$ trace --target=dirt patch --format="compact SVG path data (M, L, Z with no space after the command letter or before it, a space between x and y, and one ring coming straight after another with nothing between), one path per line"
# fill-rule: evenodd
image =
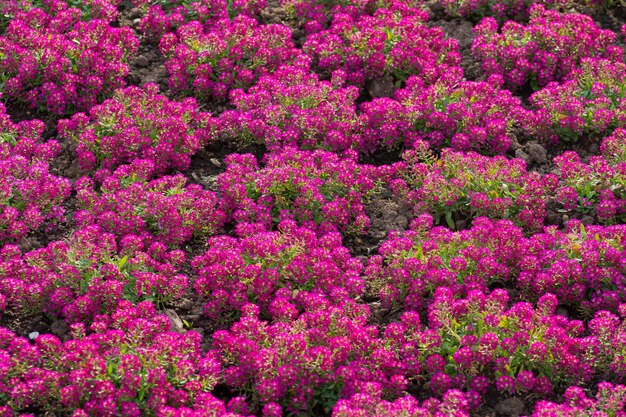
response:
M453 18L449 20L438 20L429 24L429 26L436 26L441 27L446 37L456 39L459 44L459 50L462 58L461 65L460 65L464 72L465 78L470 81L483 81L483 75L480 61L475 58L471 51L471 47L473 43L475 36L472 23L466 20L458 18Z

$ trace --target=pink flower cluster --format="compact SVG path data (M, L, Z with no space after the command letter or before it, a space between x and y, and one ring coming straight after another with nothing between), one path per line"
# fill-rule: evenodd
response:
M303 52L313 58L314 68L324 74L345 77L348 84L363 87L366 82L385 75L392 75L395 81L405 81L410 75L418 75L431 84L451 67L459 65L461 60L457 41L453 39L446 39L441 28L426 26L427 14L417 9L407 16L388 9L378 9L373 16L362 15L357 18L342 13L335 15L330 28L308 36L302 48Z
M56 223L65 222L65 210L62 203L70 196L71 186L69 180L53 175L49 172L49 162L55 158L59 151L59 144L53 140L43 143L40 138L44 128L44 123L38 120L24 121L14 124L6 113L4 105L0 103L0 243L17 242L31 232L39 230L44 226L49 230L53 229Z
M211 97L223 100L228 98L230 89L251 87L261 75L275 71L279 66L301 61L303 66L308 67L308 62L294 46L291 37L291 30L287 27L279 24L259 25L257 21L245 15L241 15L231 20L223 18L207 29L198 21L193 21L178 28L176 34L170 33L163 36L159 44L160 51L168 58L165 64L170 75L169 86L173 91L186 95L191 95L202 99Z
M374 1L366 0L341 0L337 1L317 0L280 0L281 5L283 6L289 18L296 19L300 21L304 21L304 28L307 34L316 33L326 28L334 16L338 14L345 14L355 18L364 15L372 15L379 9L384 8L403 15L415 14L420 12L419 8L423 4L423 0L378 0Z
M297 227L295 222L286 220L280 223L276 232L246 230L247 234L239 238L220 236L209 239L209 250L192 261L192 266L198 271L194 287L199 295L208 300L203 310L209 318L219 319L222 314L243 309L249 303L253 303L261 309L262 314L276 320L287 321L295 319L299 314L293 299L301 292L321 293L338 298L355 298L363 294L363 283L361 277L363 266L360 260L351 257L348 249L342 246L340 233L329 233L318 239L310 229Z
M377 169L373 166L358 164L355 152L348 153L345 158L323 150L307 151L286 147L279 152L269 155L261 169L252 154L231 154L226 158L227 170L218 176L218 184L224 211L238 224L243 225L254 223L259 223L269 231L274 225L284 220L295 220L298 224L320 233L337 231L354 234L363 233L371 223L365 212L364 202L368 194L375 189L376 182L380 177Z
M254 16L267 6L267 0L210 0L174 1L166 2L162 1L152 5L146 0L133 0L134 4L140 7L144 14L139 24L139 30L151 39L158 41L165 33L174 31L181 25L193 21L197 21L203 24L205 28L209 28L220 20L232 18L239 15Z
M617 311L626 291L623 281L626 250L623 240L626 229L623 225L606 227L596 226L583 226L579 221L571 220L566 231L559 231L549 227L545 232L525 237L522 231L507 220L476 219L472 228L458 232L441 227L429 229L430 215L421 215L414 223L415 230L393 235L380 246L379 255L371 256L365 272L367 287L379 295L384 306L389 308L398 306L419 311L428 307L430 297L441 287L446 287L457 297L471 290L486 292L495 285L504 284L519 291L526 299L536 301L539 294L554 293L562 304L577 308L579 313L589 317L599 310Z
M488 75L497 74L502 76L507 86L514 90L529 84L535 91L553 81L559 82L567 78L573 70L579 66L582 58L605 58L617 62L622 62L623 50L615 44L616 36L614 32L598 28L589 16L581 14L562 14L553 10L546 10L542 4L534 4L529 9L530 21L527 26L508 20L499 31L497 21L493 18L485 18L475 28L476 37L472 46L472 52L482 63L483 71Z
M357 392L359 378L374 379L385 382L385 386L399 392L406 383L404 378L393 378L402 365L380 348L376 327L366 325L368 312L366 306L345 303L340 307L320 295L300 293L297 298L306 310L297 319L280 321L269 324L259 318L258 306L248 304L244 309L244 316L227 331L214 332L214 345L224 359L224 382L237 390L252 392L252 401L262 404L262 415L267 417L282 416L283 412L300 413L328 413L339 397L347 392Z
M106 231L115 234L118 239L132 239L138 244L160 242L173 247L194 239L203 239L215 233L223 224L225 215L218 207L218 200L216 194L196 184L188 184L185 175L165 176L149 181L154 172L154 165L148 160L135 159L132 164L121 166L113 174L102 179L101 186L97 187L91 177L84 177L78 180L76 184L78 210L75 216L78 226L97 224Z
M5 30L7 25L16 17L24 17L23 13L35 8L43 9L47 13L51 15L72 8L78 8L82 14L82 20L101 19L110 22L116 20L118 13L117 7L122 0L91 0L81 1L45 0L5 0L0 8L0 34Z
M553 159L555 167L560 170L560 178L562 182L557 191L557 201L562 205L564 210L582 213L587 213L595 211L599 220L604 223L626 223L626 185L623 180L626 176L626 130L620 128L614 131L613 135L604 140L601 147L602 155L591 157L588 164L582 162L579 155L571 151L566 152Z
M112 27L107 19L80 20L84 15L78 8L67 8L66 3L52 1L49 13L38 7L16 13L0 40L0 84L4 84L4 92L8 98L21 101L35 108L42 108L59 115L87 110L116 89L125 85L124 78L129 72L128 60L137 50L139 42L129 27Z
M114 236L93 225L79 230L66 242L56 241L43 248L37 249L22 255L17 246L5 245L1 252L2 278L0 285L0 296L6 309L30 314L43 312L53 317L61 317L69 323L90 323L100 315L113 311L124 300L135 303L146 300L152 301L160 307L182 297L188 286L188 277L179 273L179 269L185 261L185 254L180 250L168 251L166 245L154 243L145 248L141 243L129 236L117 245Z
M626 94L626 65L622 62L614 62L603 59L588 58L581 60L580 68L573 71L563 83L552 82L541 90L534 93L529 99L534 109L528 114L523 128L530 133L556 142L560 141L565 142L600 138L610 135L617 127L626 127L626 102L624 98Z
M502 81L493 76L490 80L495 85L485 82L463 81L462 71L459 67L448 68L446 73L430 86L419 77L410 77L406 83L406 88L396 91L394 99L386 98L378 98L361 105L362 140L370 150L375 149L377 145L388 148L399 146L413 147L416 141L425 140L435 149L450 147L458 151L479 150L489 153L501 154L507 151L510 147L512 126L526 114L519 100L508 91L498 88Z
M83 323L72 326L72 339L64 342L52 335L39 335L33 344L4 328L0 329L0 395L3 400L0 406L0 414L10 416L21 410L36 408L58 413L72 412L74 417L114 415L137 417L148 414L178 416L181 410L187 410L186 416L199 416L211 412L221 416L226 416L224 404L208 392L216 385L220 371L220 363L211 352L205 355L201 351L199 334L190 331L183 335L170 332L170 322L167 316L157 314L153 305L145 301L134 306L128 302L123 302L110 316L102 316L89 327L93 334L87 335Z
M545 7L552 9L563 9L574 3L570 0L505 0L494 2L487 0L441 0L441 4L444 8L447 14L454 17L464 17L477 21L487 16L500 20L508 18L517 20L528 17L529 12L529 8L536 4L540 4Z
M235 141L250 141L265 144L270 151L278 151L285 145L296 145L303 149L318 148L341 151L351 148L358 138L355 132L356 118L356 110L355 101L358 96L358 89L352 86L347 87L340 83L319 80L318 76L301 67L285 66L270 75L261 76L256 84L247 91L241 89L233 90L229 96L236 109L224 112L220 116L220 135Z
M564 399L564 403L557 403L546 401L539 401L534 412L532 417L551 417L555 415L561 415L566 416L602 414L618 417L622 417L626 416L624 409L626 402L626 387L622 385L616 385L606 382L598 383L598 391L595 397L590 398L583 388L576 386L569 387L563 395Z
M75 143L78 161L84 171L93 171L99 169L113 170L119 165L131 162L137 158L150 160L155 165L152 169L155 174L162 174L168 169L186 170L190 166L191 157L211 140L211 114L199 112L196 100L191 98L178 102L171 101L159 94L157 84L147 84L142 87L131 87L116 90L111 98L89 110L89 117L84 113L76 113L71 118L59 121L58 126L60 136Z
M443 220L454 230L456 220L470 220L478 215L512 220L518 225L530 231L540 230L547 214L546 199L556 189L558 180L554 174L541 175L535 172L527 172L525 161L520 159L508 159L503 156L486 157L473 152L464 153L445 148L437 159L428 151L426 143L420 142L415 150L406 151L403 156L405 161L394 164L393 169L395 178L390 184L392 191L407 202L414 210L415 214L428 213L434 217L436 225Z

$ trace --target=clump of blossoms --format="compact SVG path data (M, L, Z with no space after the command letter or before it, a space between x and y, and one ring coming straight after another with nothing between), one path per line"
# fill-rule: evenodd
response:
M182 334L169 332L171 324L167 316L158 315L153 305L146 301L135 306L124 301L110 316L103 316L90 327L95 333L87 335L83 324L75 324L71 331L73 338L63 343L55 336L48 334L38 336L33 344L6 329L0 329L0 361L3 371L0 375L0 396L3 400L0 412L4 415L22 414L34 409L77 416L100 415L120 415L136 417L144 415L175 415L176 409L188 408L210 412L217 416L226 416L224 404L210 394L219 379L220 365L212 353L202 355L200 334L193 332Z
M43 9L34 8L17 14L11 21L0 41L0 81L7 98L24 102L34 108L43 108L57 115L87 110L116 89L125 85L124 77L129 73L129 59L136 52L139 42L129 27L112 27L107 20L97 19L81 21L81 10L74 8L59 10L49 16Z
M502 154L510 148L512 125L525 113L520 100L507 90L501 90L496 76L491 79L492 83L484 82L463 81L463 74L461 68L451 68L433 84L429 85L419 77L409 77L405 88L397 91L394 98L378 98L363 104L360 118L363 146L369 149L374 149L378 146L389 148L400 146L413 147L415 141L426 140L434 150L447 146L460 151L476 150L494 154Z
M211 114L199 112L196 100L190 97L180 102L171 101L159 94L158 85L150 83L141 88L133 86L115 91L113 97L91 108L88 116L84 113L73 114L72 118L59 121L58 126L60 136L77 144L76 150L80 167L87 172L101 168L111 170L122 164L132 162L136 157L153 161L155 174L162 174L168 169L186 170L190 166L191 157L202 147L206 145L210 138Z
M581 344L581 350L585 349L587 360L591 361L595 359L595 364L598 372L603 379L623 380L626 375L626 359L624 356L622 346L626 336L626 322L624 318L626 315L626 304L621 304L619 308L619 313L620 317L607 311L598 311L588 325L589 331L589 335ZM622 401L626 400L624 397Z
M128 237L117 246L114 235L104 232L95 225L78 230L67 242L57 241L21 256L18 246L6 245L0 253L3 275L0 291L4 298L7 309L23 314L44 313L54 317L61 317L70 323L91 322L96 316L114 310L123 299L136 303L145 300L153 301L160 307L182 298L188 286L188 278L178 272L185 260L185 254L179 250L168 251L165 245L157 243L146 245L139 239Z
M83 177L76 182L77 197L77 207L76 220L78 225L99 224L105 231L113 233L120 239L132 235L147 242L161 242L167 245L175 246L194 239L203 239L213 234L221 227L224 220L224 213L217 208L218 200L216 194L196 184L188 184L185 175L165 176L149 181L154 173L154 166L151 161L137 159L130 165L121 166L111 175L102 179L102 185L98 188L90 177Z
M200 21L205 28L209 28L220 20L242 15L253 17L267 6L267 0L237 0L233 1L223 0L208 0L174 1L163 0L153 1L142 0L133 2L144 14L139 24L139 30L145 35L154 40L159 40L165 33L174 31L180 26L191 21Z
M527 172L525 160L519 159L508 159L503 156L487 157L471 152L467 153L455 152L450 149L444 149L439 158L432 157L425 143L421 141L415 150L406 151L403 156L404 161L394 165L396 179L391 182L392 191L405 200L413 207L415 214L430 213L438 225L443 219L449 227L454 229L456 220L464 220L482 216L512 220L517 225L531 231L540 229L547 214L546 197L555 191L558 182L556 176L551 174L542 176L536 172Z
M396 13L400 13L404 15L417 14L421 14L420 6L424 3L422 0L401 1L397 0L341 0L337 1L319 0L310 1L306 0L279 0L290 19L299 19L304 22L304 28L307 34L316 33L323 29L327 28L333 17L338 14L346 14L357 20L362 15L373 15L377 10L382 8L391 10Z
M49 167L47 162L15 155L13 149L1 149L0 170L0 242L17 241L30 232L38 230L45 225L51 228L57 223L65 221L63 202L70 196L71 184L69 180L49 174Z
M582 60L580 68L572 73L568 79L562 83L551 83L541 90L531 95L530 101L534 108L524 126L528 132L555 142L560 141L594 140L609 135L617 128L626 126L626 73L626 65L621 62L590 58Z
M313 58L314 68L321 73L342 75L349 84L362 88L367 81L386 75L391 75L396 82L404 81L411 75L418 75L428 83L432 83L450 67L459 65L461 60L457 41L453 39L445 39L442 28L426 26L427 14L420 11L406 16L387 9L380 9L372 16L363 15L356 19L344 13L335 15L329 29L310 35L303 46L303 51Z
M607 382L600 382L597 386L597 394L593 397L589 397L585 389L577 386L573 386L566 389L564 394L562 403L556 403L543 400L538 402L535 406L532 417L573 416L593 416L597 415L601 416L626 417L626 412L623 410L626 405L626 388L624 385L614 384Z
M250 154L231 154L226 159L227 169L217 179L221 195L222 207L237 224L260 223L268 230L283 220L294 220L300 225L322 233L330 231L338 231L348 233L364 233L370 222L365 212L364 201L370 193L377 189L377 181L380 176L376 167L357 163L357 153L349 152L343 157L323 150L303 151L294 148L286 147L280 152L267 155L263 168L259 168L258 161Z
M269 150L280 150L284 144L296 145L301 148L324 148L336 151L342 151L350 148L355 140L353 130L356 118L355 109L355 101L358 96L358 88L350 86L335 85L328 81L319 81L318 76L301 67L285 66L270 75L261 76L256 84L246 91L239 89L232 91L230 97L235 110L228 110L220 115L220 132L236 141L251 141L265 144Z
M2 33L10 21L15 18L21 18L23 13L35 8L39 8L49 15L53 15L59 12L72 8L78 8L82 14L82 20L101 19L110 22L115 21L118 15L117 6L122 0L98 0L70 1L68 2L56 0L6 0L0 8L0 35Z
M514 278L528 243L521 230L506 220L493 221L486 218L477 218L472 228L458 232L442 227L430 228L433 219L428 215L422 215L416 219L414 229L401 234L395 234L381 244L378 255L370 256L365 272L366 283L372 292L380 297L383 307L388 308L402 307L406 309L422 311L427 307L426 300L430 299L438 287L446 286L457 296L461 296L470 290L480 290L486 292L488 287L498 283L510 283Z
M398 416L415 417L441 417L446 416L469 417L469 402L466 398L466 394L458 390L450 390L445 393L442 400L431 398L424 400L421 406L416 398L408 394L393 401L383 400L383 393L380 386L377 382L368 382L363 384L360 392L353 395L348 399L340 399L332 410L332 417L394 417Z
M517 267L516 288L527 298L536 299L538 295L550 292L558 296L559 302L574 308L587 317L600 310L617 311L620 304L626 295L624 260L626 253L625 239L626 229L625 225L607 226L584 226L579 220L569 220L564 231L559 231L554 227L549 228L543 233L534 235L529 238L524 255Z
M240 310L249 302L258 305L263 315L283 320L294 319L298 313L290 298L301 291L318 291L329 295L344 292L346 297L355 298L363 294L363 284L360 274L363 268L361 261L351 257L348 249L342 246L339 233L330 233L319 238L309 229L297 227L294 221L283 221L278 226L279 231L274 232L260 231L238 238L224 236L214 237L208 240L209 250L191 262L198 274L193 287L199 295L209 300L204 309L206 315L216 320L224 313Z
M540 4L549 9L563 9L571 4L572 0L505 0L497 2L493 2L489 0L442 0L441 4L444 8L445 12L451 16L469 18L476 21L488 16L502 21L508 18L515 19L527 18L529 13L529 8L535 4Z
M553 159L555 166L560 172L561 184L557 191L556 200L562 205L564 210L582 213L595 213L599 221L603 223L626 223L626 130L620 128L603 141L601 148L603 152L602 156L593 156L586 165L582 161L577 153L570 151L566 152Z
M486 17L475 29L476 37L472 46L472 52L482 63L482 68L486 75L497 74L503 77L507 86L514 90L529 84L535 91L551 82L560 82L568 78L571 72L579 66L583 58L604 58L617 62L622 62L622 49L614 44L617 36L613 31L599 29L589 16L581 14L562 14L553 10L546 10L542 4L535 4L530 7L530 23L526 26L513 21L506 22L499 33L497 20Z
M429 230L431 219L427 214L416 218L414 229L403 234L392 235L379 249L380 254L371 257L365 271L366 283L373 292L378 294L385 308L402 307L419 311L426 307L425 302L438 287L446 286L456 296L461 296L470 290L486 291L495 285L508 285L514 287L526 300L537 301L539 295L550 292L556 295L562 305L578 309L581 314L591 317L598 310L617 311L620 302L626 294L623 282L626 273L622 261L626 252L623 241L626 230L624 226L584 226L578 221L569 221L566 231L558 231L554 227L525 238L523 232L508 221L477 218L471 229L456 232L440 227Z
M50 140L42 142L41 137L45 129L45 124L40 120L35 119L31 120L24 120L17 123L13 123L10 117L6 112L6 108L4 104L0 102L0 160L6 160L11 158L17 156L48 163L55 159L60 150L59 143L55 140Z
M389 349L397 351L399 360L406 364L412 364L421 371L416 375L417 382L427 383L431 390L441 394L451 389L466 389L472 408L480 405L480 396L492 389L507 393L551 395L554 390L576 383L586 383L594 377L594 362L585 360L576 346L584 329L583 323L554 314L557 303L556 298L550 294L543 295L534 309L530 303L519 302L507 308L509 297L505 290L495 290L487 295L477 290L469 291L465 297L456 299L448 287L440 287L436 291L428 313L428 326L422 329L419 323L419 315L414 312L405 312L400 322L387 325L384 336Z
M241 15L232 20L222 19L205 31L200 22L194 21L179 27L176 35L172 33L164 35L159 44L160 51L167 57L165 65L170 75L169 86L174 92L188 96L192 95L201 99L212 98L226 100L230 90L236 88L247 88L254 84L261 75L275 71L279 66L300 61L301 65L308 68L308 60L302 58L302 54L295 48L291 38L291 30L287 27L279 24L261 25L255 20L245 15Z
M245 307L243 317L228 331L216 331L213 336L213 344L223 358L223 378L226 385L232 389L250 394L252 404L259 404L263 416L277 416L284 412L319 415L328 414L341 396L349 396L358 391L360 381L377 381L388 395L398 397L406 387L403 365L392 353L379 344L376 327L366 325L369 312L366 306L354 303L341 303L341 308L319 295L299 293L297 297L305 307L305 311L295 320L276 321L270 324L259 319L257 306L251 305Z

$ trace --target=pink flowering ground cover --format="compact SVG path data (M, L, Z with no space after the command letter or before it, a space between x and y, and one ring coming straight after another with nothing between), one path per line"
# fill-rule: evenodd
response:
M6 0L0 3L0 417L28 416L99 417L626 417L626 68L624 61L626 10L623 2L608 0L410 0Z

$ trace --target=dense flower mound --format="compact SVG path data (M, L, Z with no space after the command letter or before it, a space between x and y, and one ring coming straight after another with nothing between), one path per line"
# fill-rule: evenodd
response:
M300 301L306 310L297 319L277 321L269 324L259 318L258 307L251 305L246 306L243 317L227 331L217 331L214 335L214 344L224 359L224 382L240 392L250 392L252 403L263 404L263 416L281 416L282 412L301 413L328 413L342 393L355 392L360 379L380 381L390 392L400 393L405 383L404 378L398 378L402 365L384 350L378 340L376 327L366 325L368 312L365 306L354 304L335 305L320 295L300 293Z
M614 385L607 382L603 382L598 385L598 391L596 395L590 398L583 388L577 386L573 386L567 389L563 396L565 400L563 403L557 403L546 401L539 401L532 417L550 417L555 415L572 416L602 414L618 417L622 417L626 416L624 409L626 404L626 387L622 385Z
M49 162L55 158L59 151L59 144L55 141L41 142L41 135L44 129L44 123L38 120L23 121L15 124L6 113L4 104L0 104L0 243L16 242L31 232L40 230L45 226L49 231L56 223L65 222L63 202L70 196L71 184L67 179L50 174L49 169Z
M139 30L151 39L158 41L165 33L174 31L183 24L193 21L198 21L208 28L215 24L220 20L242 15L253 17L268 5L266 0L211 0L171 1L150 2L149 0L133 0L134 4L139 7L144 14L139 24Z
M72 327L72 339L64 342L52 335L40 335L33 344L5 329L0 329L0 363L2 367L0 395L3 404L0 408L1 415L13 415L35 407L55 413L72 412L74 416L109 415L139 416L148 414L169 415L178 408L183 407L224 415L224 404L208 393L216 385L221 366L212 354L203 355L200 348L201 336L193 331L183 335L169 332L170 322L167 316L157 314L153 304L144 302L134 306L126 301L109 315L100 317L91 327L88 336L84 325L78 324Z
M380 254L370 257L365 273L367 288L378 294L386 307L401 307L421 311L427 307L433 293L440 287L448 287L455 295L460 296L471 290L487 291L495 286L504 284L517 289L526 299L534 301L542 294L549 292L557 296L562 305L577 309L579 313L589 318L598 310L609 310L615 312L626 295L624 286L626 249L624 242L625 226L584 226L573 219L568 225L568 231L558 231L553 228L528 237L509 221L478 218L471 229L456 232L440 227L428 229L430 218L423 215L415 222L415 230L393 235L381 245Z
M533 94L529 99L535 110L529 113L524 128L530 133L556 142L589 141L608 136L617 128L626 127L626 65L622 62L612 62L608 60L590 58L581 60L580 68L572 72L566 81L560 83L552 82L543 89Z
M188 277L179 273L179 269L185 260L185 253L179 250L168 251L164 244L154 243L145 248L141 241L129 237L123 240L120 245L116 244L115 237L95 225L78 230L67 242L58 241L22 255L16 246L5 245L1 253L2 281L0 285L0 294L3 310L11 312L35 313L42 311L54 317L60 317L71 323L90 323L99 315L112 311L124 300L135 303L145 300L153 301L160 307L182 297L188 286Z
M569 0L505 0L494 2L487 0L441 0L441 4L449 16L469 18L473 20L479 20L486 16L501 20L506 18L519 19L528 17L530 7L535 4L540 4L547 8L554 9L561 9L566 7L572 5L573 1Z
M450 67L459 65L461 58L458 49L458 42L453 39L446 39L441 28L426 26L427 15L417 10L412 14L406 16L388 9L380 9L372 16L363 15L357 18L342 13L335 15L329 29L310 35L304 43L302 50L313 58L314 68L321 73L330 74L340 70L349 84L361 87L368 81L386 75L391 75L397 81L404 81L411 75L419 75L428 83L432 83Z
M353 130L356 123L355 101L358 96L358 88L351 86L343 86L343 82L320 81L317 75L310 73L307 69L293 66L284 66L273 74L261 76L257 83L247 91L239 89L232 91L230 97L236 109L224 112L220 117L220 132L231 140L266 144L268 149L278 151L285 145L296 145L303 149L320 148L337 151L341 151L358 146L358 137Z
M116 89L125 85L124 77L128 74L130 57L136 52L139 42L129 27L112 27L107 19L94 19L81 22L82 12L76 8L63 8L64 3L58 1L56 9L52 7L49 14L39 7L16 13L0 40L0 85L8 98L24 102L32 107L45 109L59 115L87 110Z
M122 0L97 0L71 1L67 2L62 0L5 0L0 8L0 35L6 28L12 19L25 17L23 13L35 8L43 9L47 14L54 14L70 8L78 8L82 14L82 20L101 19L110 22L116 20L118 13L117 7Z
M394 417L398 416L421 417L442 417L452 415L456 417L469 417L469 404L466 394L461 391L453 389L445 393L442 400L432 397L423 401L421 406L416 398L409 395L390 401L383 399L380 383L370 382L361 384L360 391L348 399L340 399L333 408L332 417Z
M509 219L529 231L536 231L542 227L547 213L545 197L555 191L558 180L552 173L542 176L535 172L527 172L525 161L520 159L509 160L503 156L487 157L471 152L467 153L457 152L445 148L437 159L428 151L426 143L420 142L415 150L406 151L403 156L404 161L394 165L395 178L391 183L391 190L401 198L405 199L414 210L415 214L428 213L434 217L436 225L443 221L454 230L457 220L470 220L478 216L486 216L494 218Z
M214 193L194 184L187 185L187 179L184 175L165 176L149 181L154 171L154 165L149 160L136 160L130 165L121 166L113 174L102 179L101 187L97 187L91 177L83 177L76 182L78 208L75 219L79 225L97 224L106 231L115 234L118 239L133 238L142 243L160 242L172 247L194 239L203 239L215 233L222 225L225 217L223 211L219 210L217 197Z
M299 62L303 67L308 68L309 63L294 46L291 37L291 29L281 24L259 25L257 21L241 14L232 20L222 19L205 31L201 23L195 20L178 28L176 34L171 33L164 35L159 44L160 50L167 58L166 67L170 75L169 86L174 92L203 99L212 98L226 100L230 90L236 88L247 88L254 84L261 75L272 72L282 65Z
M279 320L292 320L299 314L292 299L300 292L319 292L339 298L344 297L355 298L362 295L364 287L360 274L363 268L361 261L351 257L348 249L342 246L339 233L329 233L318 239L310 229L297 227L294 221L284 221L279 224L277 232L247 230L245 236L238 238L221 236L208 239L209 251L193 260L192 264L197 271L197 278L194 284L196 291L209 301L203 309L209 318L218 319L222 313L237 312L250 302L259 306L263 315Z
M420 7L424 4L423 0L341 0L337 1L319 0L279 0L290 18L296 18L304 20L304 28L307 34L315 33L327 28L333 17L338 14L345 14L355 18L365 15L372 15L379 9L388 9L403 15L417 14L421 13Z
M153 161L155 174L162 174L168 169L186 170L189 166L191 157L211 140L211 114L199 112L196 100L190 97L181 102L171 101L158 93L158 87L154 84L147 84L143 88L133 87L116 90L111 98L98 105L91 108L88 116L84 113L76 113L69 119L60 120L58 125L60 136L77 144L76 150L79 164L84 171L93 171L100 168L111 170L122 164L132 162L136 157Z
M601 145L601 155L592 157L586 165L575 152L568 151L553 159L556 166L560 171L560 177L562 184L557 191L557 201L562 204L564 210L583 214L591 212L595 212L600 222L610 224L619 223L626 224L626 130L620 128L614 131L613 135L605 139Z
M69 180L50 174L48 163L2 152L5 154L0 156L0 242L5 243L18 241L30 232L38 230L45 225L51 229L55 223L65 222L63 202L70 196L71 186Z
M482 63L483 71L487 74L497 74L503 77L507 86L514 90L529 85L536 90L553 81L560 82L567 78L571 72L579 66L582 58L605 58L617 62L622 62L623 50L615 44L616 33L598 28L589 16L581 14L562 14L553 10L546 10L542 4L533 4L529 11L531 19L527 26L511 21L506 22L498 32L498 22L493 18L486 18L474 29L477 35L472 46L473 53Z
M274 225L283 220L295 220L299 224L317 232L339 231L351 234L363 233L371 223L365 212L364 203L368 195L377 188L377 180L381 178L377 169L372 166L359 164L354 153L350 153L344 158L330 152L320 150L306 151L285 147L281 152L270 154L262 168L251 154L240 155L234 153L226 158L227 170L217 178L221 197L222 207L237 224L260 223L269 231Z
M14 123L6 112L6 106L0 102L0 159L9 159L13 156L18 156L39 161L50 162L55 159L59 152L60 148L59 143L55 140L42 141L41 137L45 128L45 123L38 119L26 120Z
M411 147L419 140L426 140L434 150L446 147L461 151L474 150L492 154L502 154L508 150L511 142L511 130L516 121L523 121L525 112L520 101L508 91L497 88L501 81L494 77L489 80L497 85L484 82L463 81L462 70L457 67L450 69L432 85L427 85L420 77L410 77L406 83L406 88L396 91L395 99L385 98L378 98L363 104L361 119L364 147L374 151L377 146L389 148L400 146Z

